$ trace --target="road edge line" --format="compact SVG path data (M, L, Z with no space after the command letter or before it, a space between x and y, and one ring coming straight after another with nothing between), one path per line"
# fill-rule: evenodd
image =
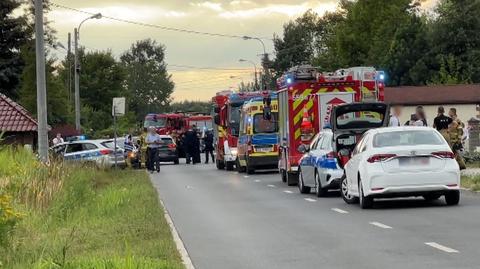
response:
M180 254L183 263L186 269L195 269L195 268L186 248L179 234L169 213L165 205L160 197L159 196L159 200L162 207L164 211L164 216L172 234L173 239L176 245L176 247Z

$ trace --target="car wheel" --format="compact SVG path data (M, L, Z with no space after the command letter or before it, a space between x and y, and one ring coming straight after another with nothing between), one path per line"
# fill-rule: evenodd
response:
M423 198L427 201L434 201L440 198L441 195L437 194L426 194L428 195L424 195Z
M341 179L341 196L344 201L348 204L351 204L358 203L358 198L351 195L348 190L347 180L345 175L343 175Z
M445 200L447 205L458 205L460 200L460 191L456 190L458 191L451 191L445 194Z
M358 184L359 195L360 203L360 207L363 209L367 209L372 208L373 204L373 199L372 197L364 196L363 188L361 179L359 179Z
M298 186L300 193L305 194L309 194L311 192L311 188L306 186L304 186L303 175L303 174L300 168L299 175Z
M229 171L233 171L234 169L234 162L227 162L226 165L226 170Z
M317 197L326 197L328 194L328 190L322 187L319 174L318 171L315 171L315 175L316 189L316 193Z
M241 173L245 172L246 170L244 166L243 168L240 164L239 158L237 156L236 163L236 167L238 172Z
M286 170L281 169L280 172L281 177L282 181L282 182L286 182L287 180L287 174Z
M179 159L178 158L174 160L174 164L177 165L179 164Z
M224 162L219 160L216 160L216 166L218 170L224 170L225 166Z

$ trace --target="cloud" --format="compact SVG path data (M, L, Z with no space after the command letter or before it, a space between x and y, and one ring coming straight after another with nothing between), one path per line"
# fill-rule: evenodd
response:
M192 6L194 6L209 9L214 11L218 11L218 12L223 10L222 5L221 3L212 2L208 1L204 1L206 2L196 3L191 3Z

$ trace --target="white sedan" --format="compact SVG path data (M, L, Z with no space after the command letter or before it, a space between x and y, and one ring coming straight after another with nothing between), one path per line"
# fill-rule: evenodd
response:
M389 198L398 197L421 196L428 200L435 200L444 194L447 205L458 205L460 197L460 169L448 144L440 133L432 128L424 127L390 127L370 130L364 134L356 146L350 159L345 166L345 176L342 181L341 191L342 197L347 203L354 203L359 201L362 208L371 208L375 198Z

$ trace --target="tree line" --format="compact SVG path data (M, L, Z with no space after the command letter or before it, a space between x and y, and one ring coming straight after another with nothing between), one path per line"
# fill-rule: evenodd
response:
M134 126L141 121L148 112L160 112L168 110L172 102L171 95L174 89L174 85L167 71L167 66L164 60L165 56L165 47L153 40L147 39L136 42L118 58L113 55L111 51L87 51L81 47L78 55L80 62L80 86L82 125L84 133L96 136L109 135L112 131L111 103L113 97L123 96L127 98L128 107L126 115L119 120L120 128L125 130ZM22 7L19 0L1 0L0 5L0 33L2 33L0 45L0 91L19 103L32 113L36 114L36 73L34 29L33 21L34 15L33 4L28 1L22 16L13 16L14 12ZM74 120L74 72L73 55L68 55L63 59L58 59L53 56L53 50L60 50L55 31L47 21L46 26L46 66L48 114L48 118L50 126L73 124ZM49 11L48 0L45 4L45 12Z
M387 76L387 84L391 86L412 85L480 83L480 34L480 0L440 0L432 11L421 9L421 0L341 0L336 12L328 12L321 16L310 10L300 17L285 24L283 35L274 37L274 42L276 58L271 65L277 76L292 66L305 63L314 65L325 71L332 71L339 68L355 66L373 66L386 72Z

